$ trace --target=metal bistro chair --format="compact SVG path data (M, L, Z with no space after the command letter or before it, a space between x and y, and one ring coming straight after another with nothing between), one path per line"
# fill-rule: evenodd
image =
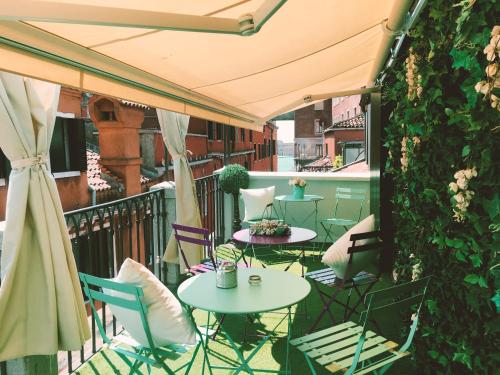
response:
M218 255L213 253L212 243L209 237L209 231L206 229L177 224L172 224L175 238L179 247L180 253L186 266L187 271L192 275L216 270L217 266L217 261L223 259L218 259ZM188 262L185 251L182 246L183 243L187 243L204 246L205 250L205 254L209 257L200 264L191 266ZM236 262L243 258L246 267L248 264L243 253L240 255L236 254L236 249L234 246L231 250L235 259L231 259ZM228 255L226 250L225 255ZM203 238L199 238L200 235Z
M348 322L338 325L292 340L291 344L302 352L313 375L317 374L313 364L313 360L333 373L340 372L347 375L372 373L383 374L398 360L410 354L408 350L411 344L418 325L419 315L430 280L429 276L416 281L368 293L365 298L366 310L361 313L359 324ZM405 321L412 321L405 342L397 349L399 344L384 337L368 329L371 322L385 318L390 312L405 313Z
M333 217L328 219L323 219L320 223L326 234L325 241L326 243L329 238L332 243L334 240L331 235L332 227L339 226L343 227L347 231L352 226L359 222L366 197L366 193L365 189L345 188L340 187L336 189L335 205L333 215ZM350 201L359 203L359 211L356 219L339 217L339 207L344 205Z
M172 224L175 238L179 247L180 252L186 266L188 272L193 276L199 274L217 270L218 261L223 260L213 256L212 243L209 238L209 233L207 229L193 227L177 224ZM181 243L187 243L205 246L205 248L209 259L195 266L190 266ZM248 267L243 251L239 257L235 251L235 246L229 249L226 247L224 252L226 256L228 251L232 252L234 257L233 261L237 262L243 258L244 264L237 263L237 267L241 268ZM220 318L220 323L211 336L214 341L218 333L225 318L225 314ZM200 234L203 238L197 238ZM179 232L182 232L186 234L180 234Z
M143 374L138 370L142 364L146 364L149 375L151 371L151 366L163 369L166 373L171 375L185 369L185 374L189 373L201 344L206 362L208 358L203 341L202 335L198 328L194 327L198 336L198 340L190 360L176 369L172 369L164 362L169 358L178 356L188 351L190 346L182 345L173 345L158 347L154 344L147 318L147 307L142 301L144 294L142 288L135 285L120 283L79 272L84 292L88 299L92 310L94 320L105 344L109 349L114 351L130 368L129 374ZM96 301L121 308L136 311L142 323L148 346L143 346L127 335L122 334L109 338L97 311ZM105 293L105 289L118 292L123 296L110 295Z
M310 279L312 283L319 295L323 304L323 308L310 329L310 332L314 330L320 322L326 313L334 325L336 323L330 308L334 302L344 307L344 312L343 321L347 321L356 310L359 305L363 303L363 299L380 277L380 263L376 274L372 274L364 271L358 273L351 278L347 280L340 279L330 267L315 271L309 272L305 276ZM349 274L349 269L352 265L354 254L368 251L373 252L377 252L379 257L383 248L383 242L381 238L381 231L371 231L373 232L358 233L352 234L350 238L352 245L347 250L349 257L347 268L347 274ZM348 293L346 304L338 300L339 294L347 289ZM353 289L359 299L352 307L349 306ZM355 243L361 240L368 240L372 242L361 245ZM364 292L360 289L365 287Z

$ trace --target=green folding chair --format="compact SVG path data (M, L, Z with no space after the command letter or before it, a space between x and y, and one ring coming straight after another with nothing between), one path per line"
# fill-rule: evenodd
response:
M382 374L387 371L394 362L410 354L408 350L412 342L418 323L419 315L430 279L429 276L416 281L368 293L365 299L367 309L361 313L359 324L348 322L315 332L291 341L292 345L302 352L313 375L317 374L313 364L313 360L333 373L340 372L347 375L354 374L365 374L369 373ZM373 331L368 329L369 323L375 323L374 327L378 327L377 320L387 318L388 310L400 312L404 310L408 311L407 318L413 320L406 340L398 350L398 343L387 339Z
M332 218L320 220L320 223L326 233L325 241L326 243L329 238L332 243L334 240L331 235L331 232L334 227L339 226L343 227L347 231L352 226L359 222L366 197L366 193L365 189L345 188L340 187L336 189L335 204ZM357 210L357 218L347 218L339 216L339 208L341 209L347 205L350 205L352 210L353 202L355 206L359 206L359 212L358 207L354 207L355 213Z
M172 369L164 362L169 358L176 357L189 351L188 345L173 345L157 347L154 343L147 319L147 308L142 301L144 294L142 288L131 284L118 283L108 279L101 278L83 273L79 273L84 292L88 299L91 307L94 319L106 347L116 353L130 368L129 374L143 374L138 370L145 363L149 374L151 373L151 366L162 369L168 374L172 375L184 369L185 374L189 374L201 344L205 359L208 364L208 358L203 341L202 335L198 328L194 326L198 336L198 340L190 360L176 369ZM143 346L130 337L122 333L112 338L108 336L97 311L95 301L112 305L125 309L136 311L140 317L149 346ZM121 293L122 297L106 294L104 290L111 290ZM187 314L193 314L189 309ZM209 366L210 375L212 373ZM204 374L204 365L202 372Z

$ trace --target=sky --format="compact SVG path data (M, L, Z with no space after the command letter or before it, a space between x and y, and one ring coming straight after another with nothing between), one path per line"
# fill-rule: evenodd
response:
M282 121L277 121L276 124L278 127L278 140L280 140L286 143L293 143L294 141L294 121L292 120L280 120Z

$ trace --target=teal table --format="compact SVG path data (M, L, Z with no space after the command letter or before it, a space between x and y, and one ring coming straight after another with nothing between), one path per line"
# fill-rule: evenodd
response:
M183 304L208 312L208 317L206 337L206 345L208 350L209 338L208 330L211 315L214 315L230 345L238 357L239 361L239 367L208 365L211 369L235 370L234 374L239 374L242 370L252 375L256 372L264 372L289 374L289 347L291 335L291 307L306 298L310 291L310 285L305 279L288 272L261 268L239 268L238 273L238 287L231 289L221 289L216 287L216 273L212 271L189 278L180 285L178 291L178 297ZM264 337L250 354L245 358L229 334L225 330L221 315L246 315L273 311L287 308L287 313L268 334ZM285 370L258 369L250 367L250 361L269 339L281 323L286 320L288 324L287 332L286 361ZM262 281L261 285L249 285L248 280L249 275L261 275Z
M304 195L303 199L296 198L292 195L282 195L274 197L277 202L278 201L280 212L285 222L288 223L287 218L287 207L289 203L299 203L297 204L308 203L313 205L312 209L308 211L306 210L301 210L301 218L294 217L293 215L289 215L290 219L294 222L290 224L292 224L303 227L309 218L314 217L315 232L318 233L318 203L324 199L324 197L319 195Z

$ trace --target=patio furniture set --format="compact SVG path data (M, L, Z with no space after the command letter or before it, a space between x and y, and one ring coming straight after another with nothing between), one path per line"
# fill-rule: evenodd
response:
M108 280L80 273L85 293L89 300L97 325L105 343L129 365L131 374L140 373L138 369L144 362L150 372L151 366L161 368L171 375L182 370L188 374L201 347L203 356L202 372L216 370L232 371L236 374L243 372L251 374L261 372L290 374L293 370L288 363L292 346L302 353L312 375L317 373L314 362L332 372L342 371L348 374L383 373L397 360L406 356L418 323L418 316L425 294L429 278L376 291L371 290L381 276L360 270L369 253L374 254L373 260L379 255L383 245L380 231L375 230L352 233L353 227L333 245L344 246L343 263L341 268L333 266L298 276L289 272L290 264L283 270L267 267L256 267L246 260L244 252L229 244L221 247L234 262L233 268L227 268L227 259L221 259L220 251L213 251L208 230L173 224L174 234L179 246L181 256L191 277L182 282L177 291L178 300L146 267L127 259L115 280ZM273 328L266 334L246 357L225 326L225 319L232 315L242 315L252 323L256 314L284 311ZM401 346L379 334L377 319L389 309L402 309L412 307L413 318L407 339ZM315 231L292 226L288 236L273 237L251 235L249 228L236 232L232 238L240 244L275 246L306 243L316 237ZM311 284L317 292L323 305L319 314L314 320L308 334L302 337L292 338L292 307L305 300L311 292ZM255 367L250 363L285 321L287 325L286 333L285 362L281 370ZM128 334L109 339L99 318L97 301L107 303ZM222 365L211 363L210 341L219 340L219 335L224 337L237 358L236 362ZM188 264L184 244L202 245L206 250L207 260L197 265ZM172 353L184 353L192 348L193 352L188 362L174 370L165 363ZM176 328L184 327L184 332L168 332L162 324L168 319L176 321ZM330 309L335 302L344 308L344 315L339 323ZM205 311L207 318L204 327L197 323L193 314L194 310ZM361 230L374 225L373 215L357 225ZM330 327L317 331L317 326L326 315L331 321ZM219 283L222 276L232 276L231 285ZM338 295L344 291L348 293L346 302L339 301ZM355 313L361 315L358 324L349 320ZM305 257L303 248L291 263ZM357 300L350 306L352 292L356 294ZM326 252L322 262L327 263L328 257ZM287 198L277 197L280 202ZM339 194L353 194L346 191ZM317 202L315 197L309 201Z

